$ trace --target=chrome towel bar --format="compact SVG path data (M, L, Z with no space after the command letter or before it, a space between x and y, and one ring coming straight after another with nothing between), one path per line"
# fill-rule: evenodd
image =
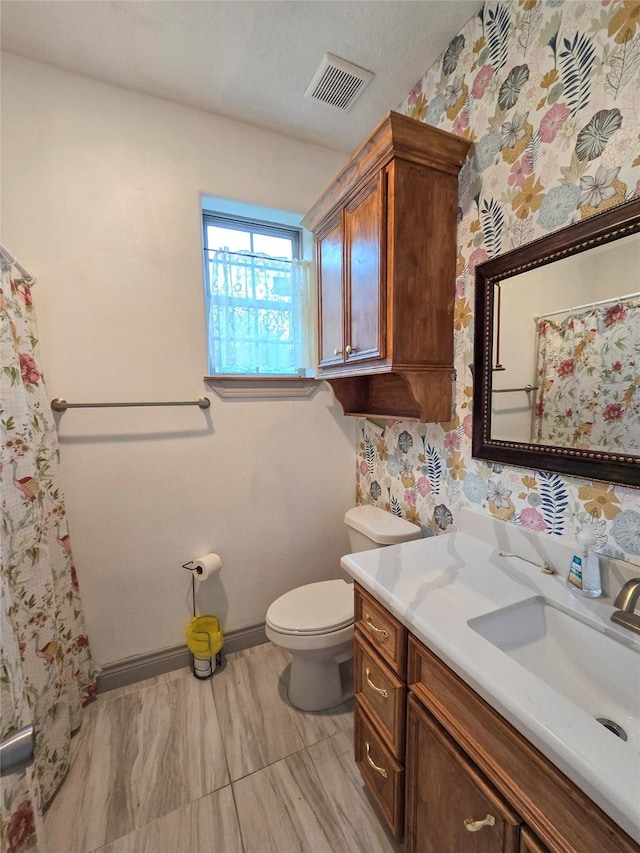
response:
M13 733L0 743L0 777L19 772L29 766L33 762L34 746L34 725L29 725Z
M202 409L206 409L210 407L210 400L206 397L201 397L197 400L193 401L140 402L116 402L82 403L70 403L63 399L59 398L54 398L51 402L51 409L57 412L63 412L71 408L91 408L114 407L138 407L161 406L197 406Z

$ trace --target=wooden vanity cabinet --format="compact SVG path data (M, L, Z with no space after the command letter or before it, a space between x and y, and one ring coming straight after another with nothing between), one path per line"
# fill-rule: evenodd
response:
M302 222L317 238L319 361L318 376L330 382L346 414L414 418L422 421L449 420L451 416L453 365L453 313L455 281L458 173L471 143L447 132L393 112L388 114L353 156Z
M452 841L442 842L438 853L455 853L459 850L519 850L524 853L594 853L640 853L640 847L625 833L588 797L434 654L414 637L409 636L408 678L410 701L409 733L407 743L407 814L406 841L407 853L432 849L422 847L416 832L421 825L419 816L423 807L421 797L427 797L423 786L417 786L416 781L427 761L419 742L414 750L412 712L422 711L421 722L427 717L443 730L466 760L470 774L485 781L522 825L519 840L520 848L455 846ZM451 838L456 838L459 828L454 821ZM476 835L489 837L485 826ZM455 786L449 793L458 797ZM495 817L498 822L498 812L488 811ZM467 815L475 820L478 812Z
M401 841L404 831L404 763L405 743L407 631L393 616L364 590L356 584L354 588L355 603L354 696L355 759L368 789L395 838Z
M640 853L640 847L625 833L604 812L429 649L415 638L382 604L356 583L354 587L355 600L354 703L355 757L365 783L381 814L398 841L404 836L407 853Z

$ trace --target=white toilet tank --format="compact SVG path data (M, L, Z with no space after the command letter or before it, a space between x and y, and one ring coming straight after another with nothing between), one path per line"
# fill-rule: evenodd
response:
M356 552L378 548L422 538L421 529L416 525L381 509L370 505L361 505L347 511L344 520L348 528L351 551Z

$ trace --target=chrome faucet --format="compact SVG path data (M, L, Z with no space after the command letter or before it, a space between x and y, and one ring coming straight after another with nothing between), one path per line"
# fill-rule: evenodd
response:
M640 578L633 578L625 583L619 590L614 602L614 607L617 608L611 617L612 621L623 626L636 633L640 634L640 615L634 612L637 603L640 598Z

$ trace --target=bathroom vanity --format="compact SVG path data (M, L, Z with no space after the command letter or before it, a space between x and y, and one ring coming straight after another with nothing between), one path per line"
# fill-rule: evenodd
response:
M368 789L396 839L404 836L407 853L446 853L450 851L511 853L640 851L640 641L610 622L611 600L588 601L575 596L564 585L566 544L463 510L461 532L343 557L342 566L355 579L355 757ZM626 730L626 743L597 721L596 716L612 720ZM559 574L550 577L539 570L543 562L558 566Z

